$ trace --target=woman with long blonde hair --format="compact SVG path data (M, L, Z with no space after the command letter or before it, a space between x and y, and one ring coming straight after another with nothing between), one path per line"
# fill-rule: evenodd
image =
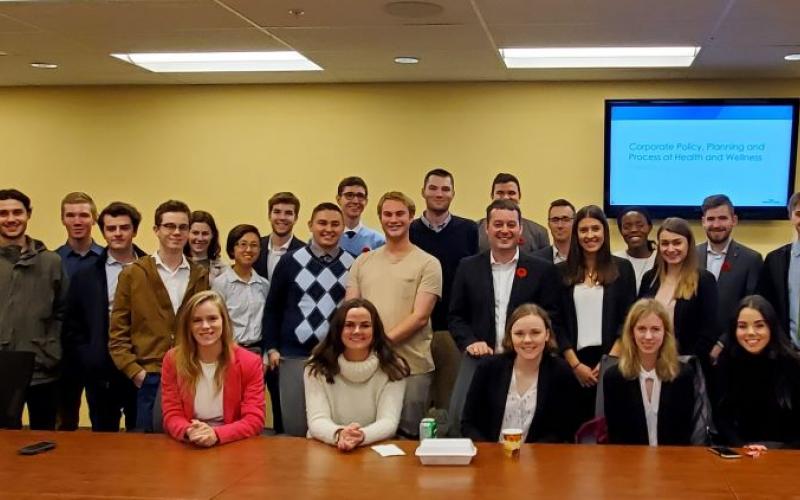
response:
M192 296L185 305L178 322L176 346L168 351L164 358L162 368L162 403L164 428L173 438L206 447L258 435L263 427L265 412L264 386L261 357L235 345L230 317L223 299L215 291L204 291Z
M653 299L640 299L630 309L623 328L619 360L618 364L607 369L603 378L604 409L608 426L609 442L613 444L690 445L693 426L694 402L694 371L690 365L681 363L678 358L675 338L668 312L661 303Z

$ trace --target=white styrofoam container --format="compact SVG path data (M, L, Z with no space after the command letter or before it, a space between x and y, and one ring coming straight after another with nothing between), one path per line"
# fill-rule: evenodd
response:
M424 439L417 448L415 454L420 460L423 465L468 465L478 452L471 439L440 438Z

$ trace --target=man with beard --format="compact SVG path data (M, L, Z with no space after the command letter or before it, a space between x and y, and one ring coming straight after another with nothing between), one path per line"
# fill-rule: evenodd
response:
M702 203L702 225L707 237L707 242L696 246L699 268L709 270L717 279L719 302L719 320L720 336L710 354L713 364L729 342L728 330L732 320L731 316L737 309L737 305L742 298L755 292L762 265L762 258L759 253L733 240L732 232L738 221L733 205L729 197L723 194L707 196Z
M340 243L341 248L356 256L363 252L373 250L385 244L385 237L378 232L364 225L360 220L368 200L368 190L365 181L359 177L351 176L344 179L338 184L336 200L344 216L345 231Z
M409 231L410 241L426 252L436 257L442 267L442 297L434 308L431 318L434 334L431 346L432 355L436 369L433 377L431 393L433 408L448 409L450 396L457 375L460 353L448 330L447 315L450 299L450 291L457 267L462 258L476 254L478 250L478 236L477 225L474 221L454 215L449 210L455 195L453 175L446 170L437 167L425 175L421 192L426 204L426 208L420 217L412 222Z
M302 241L293 236L293 228L299 215L300 205L299 199L292 192L279 192L272 196L268 202L269 217L272 233L261 238L261 252L254 266L257 273L271 281L274 269L281 257L289 251L299 248L304 245Z

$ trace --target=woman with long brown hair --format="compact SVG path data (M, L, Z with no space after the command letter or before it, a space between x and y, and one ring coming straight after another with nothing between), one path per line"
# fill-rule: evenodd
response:
M204 291L192 296L187 302L179 319L176 338L176 346L168 351L164 358L162 368L162 405L164 429L174 438L200 446L207 447L258 435L263 427L265 415L265 397L261 357L236 345L233 339L232 325L223 299L215 291Z

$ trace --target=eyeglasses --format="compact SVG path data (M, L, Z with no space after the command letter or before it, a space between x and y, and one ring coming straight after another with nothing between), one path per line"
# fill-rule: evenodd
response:
M366 200L367 198L366 194L363 193L345 192L341 194L346 200L351 201L355 199L362 201Z
M237 249L244 250L250 249L251 250L259 250L260 248L260 243L256 243L238 242L235 246Z
M574 218L569 216L561 216L559 217L551 217L548 219L550 223L555 224L567 224L573 221Z
M177 225L173 223L165 223L159 225L166 230L171 233L175 232L176 230L182 233L188 232L190 227L189 224L183 224Z

